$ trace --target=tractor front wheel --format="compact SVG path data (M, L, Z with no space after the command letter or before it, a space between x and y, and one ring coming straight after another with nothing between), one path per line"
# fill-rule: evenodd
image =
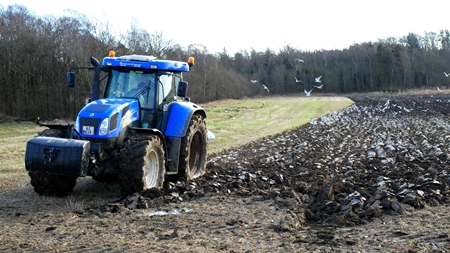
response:
M151 188L162 188L164 182L165 172L165 160L163 144L160 138L155 135L147 135L133 134L124 141L124 147L121 151L121 164L119 174L119 178L121 187L122 195L125 196Z
M72 191L76 184L77 177L66 176L50 174L43 172L29 171L29 175L31 179L31 185L34 187L34 191L41 195L48 196L55 196L60 197L65 196Z

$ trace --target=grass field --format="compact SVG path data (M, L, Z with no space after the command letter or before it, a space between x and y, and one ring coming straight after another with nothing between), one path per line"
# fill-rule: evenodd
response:
M237 100L228 100L218 101L201 105L207 112L206 126L215 134L216 138L208 144L208 150L210 154L241 145L265 136L276 134L305 124L312 118L318 117L346 107L353 103L350 99L343 97L270 97L266 98ZM40 127L33 123L6 123L0 125L0 182L0 190L5 190L6 184L14 184L14 180L28 179L24 166L24 157L26 142L45 128Z
M272 97L265 98L238 100L229 100L217 101L202 105L208 114L206 120L208 129L214 133L217 138L210 142L208 147L209 153L215 153L225 149L241 145L260 138L289 130L309 122L310 119L322 116L334 111L340 110L352 104L354 102L345 97Z
M4 192L12 189L11 184L16 186L22 184L24 178L28 183L28 178L24 164L24 158L26 142L45 128L40 127L33 123L6 123L4 124L0 124L0 190Z

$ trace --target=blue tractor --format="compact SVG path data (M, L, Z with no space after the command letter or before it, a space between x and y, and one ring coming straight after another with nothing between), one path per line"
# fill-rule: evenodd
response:
M182 72L189 72L194 63L194 59L190 57L188 62L161 60L151 56L137 55L129 55L117 57L113 51L104 59L101 65L97 59L91 56L92 69L94 73L91 97L79 113L74 124L39 124L48 128L27 142L25 157L25 166L31 179L31 184L39 195L64 196L71 192L75 186L78 177L92 176L93 180L102 181L119 180L122 194L124 196L151 188L162 188L166 177L179 178L184 177L191 180L204 174L206 168L208 132L205 121L206 113L202 107L191 102L187 95L188 83L182 80ZM75 87L75 73L71 70L67 75L67 83L69 87ZM103 96L100 96L100 83L104 83Z

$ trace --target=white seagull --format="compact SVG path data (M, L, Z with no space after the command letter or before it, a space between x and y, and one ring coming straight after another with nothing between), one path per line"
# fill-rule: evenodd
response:
M441 90L437 85L437 88L438 92L441 92Z
M313 86L319 89L321 89L323 86L323 84L319 86Z
M303 81L297 79L296 76L294 76L295 78L296 83L299 83Z
M444 73L447 78L448 76L449 78L450 74L447 74L445 71Z
M321 82L321 80L320 80L322 76L323 75L320 76L316 78L315 77L315 82Z
M208 130L207 131L207 140L210 141L214 140L215 138L215 134Z
M252 78L251 83L257 83L258 81L253 79Z
M306 88L304 91L306 96L310 96L312 90L308 91L310 92L306 91Z
M269 91L269 90L263 83L262 85L265 90L267 90L268 93Z
M296 59L297 61L305 63L304 62L304 60L302 59Z

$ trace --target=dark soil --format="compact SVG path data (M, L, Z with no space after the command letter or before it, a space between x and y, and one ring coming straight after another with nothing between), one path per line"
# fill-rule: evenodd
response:
M355 104L343 110L324 116L296 129L252 142L246 145L209 156L207 175L192 181L167 182L163 189L137 193L119 200L120 192L116 184L104 184L80 178L72 195L65 198L38 197L27 184L23 190L5 193L0 204L0 250L13 252L62 251L197 252L450 252L450 215L448 207L450 202L450 124L448 116L450 109L450 95L435 95L405 96L351 96Z

